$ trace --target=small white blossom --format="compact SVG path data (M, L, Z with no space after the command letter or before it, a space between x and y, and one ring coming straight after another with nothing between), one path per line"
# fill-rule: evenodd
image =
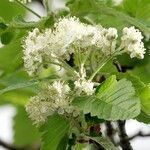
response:
M31 2L33 1L31 0L18 0L20 2L24 4ZM16 0L8 0L11 2L15 2Z
M145 51L146 49L144 47L144 43L142 41L143 37L140 31L133 26L128 28L126 26L123 30L123 36L121 38L122 44L121 42L121 47L125 49L124 50L128 53L129 53L131 58L136 57L142 59L144 58Z
M110 40L112 40L117 39L118 35L117 30L114 28L108 28L105 32L106 38Z
M94 83L89 80L84 79L80 79L74 82L75 88L77 95L85 94L88 95L92 95L95 91L94 87Z
M102 38L103 36L102 41L101 47L102 46L101 48L103 53L106 55L112 54L115 50L116 48L116 40L118 36L117 31L115 28L110 28L106 29L103 29L102 32Z

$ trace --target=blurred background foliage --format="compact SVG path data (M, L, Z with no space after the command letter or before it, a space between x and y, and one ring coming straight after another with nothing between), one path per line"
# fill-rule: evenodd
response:
M23 67L23 62L22 58L23 54L23 50L21 46L22 41L27 32L36 26L42 27L47 26L53 22L53 17L45 18L40 22L30 22L28 26L24 19L27 14L26 10L22 7L16 3L11 3L6 0L0 0L0 37L2 45L0 49L0 105L9 104L13 104L16 108L17 112L14 118L14 145L19 147L23 147L33 145L39 142L39 133L28 118L24 108L24 106L28 100L28 98L36 93L37 80L31 80L28 76ZM118 76L118 78L127 77L135 83L140 80L141 84L148 85L150 82L150 59L149 55L150 43L149 39L150 37L150 0L123 0L123 2L118 5L112 0L68 0L65 7L69 7L71 14L76 16L80 18L83 22L87 22L91 24L100 24L106 27L115 27L121 32L122 27L133 25L140 29L145 37L144 41L146 49L147 49L145 57L143 60L134 59L130 59L128 55L123 55L118 57L119 62L126 71L124 74L118 73L116 69L113 64L109 62L103 69L102 73L110 75L116 73ZM146 113L142 112L138 118L138 120L146 123L150 123L150 119ZM63 16L68 14L68 8L66 11L65 9L60 11L57 15ZM38 1L40 5L42 5L41 1ZM150 89L145 89L150 91Z

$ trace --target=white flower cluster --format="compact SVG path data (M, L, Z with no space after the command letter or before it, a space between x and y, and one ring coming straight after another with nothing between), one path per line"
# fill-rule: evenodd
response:
M54 58L61 58L69 60L70 58L70 54L74 53L78 50L83 51L87 50L93 47L100 49L104 55L109 55L115 52L116 46L117 36L118 38L117 30L114 28L110 28L106 29L100 26L87 25L81 22L76 17L72 17L68 18L64 18L60 19L54 25L54 30L46 29L42 31L36 28L31 33L30 31L24 42L23 46L24 50L24 61L25 67L29 75L33 75L37 73L44 65ZM121 38L121 48L125 50L128 54L129 53L131 58L135 57L142 58L144 57L145 51L144 45L142 41L143 37L140 31L133 27L128 28L123 28L123 35Z
M50 36L52 32L51 29L47 29L46 31L42 33L39 29L35 28L32 32L29 32L28 36L24 41L23 47L24 49L24 65L27 71L30 76L39 71L42 66L48 57L46 57L47 55L46 56L47 45L51 39L51 36Z
M80 77L74 82L75 88L74 86L76 95L80 96L81 95L88 95L88 96L93 94L95 91L94 87L94 83L90 80L86 80L87 74L86 76L86 71L84 67L84 66L81 65L80 72L80 76L79 74Z
M116 48L116 39L118 38L118 34L116 29L114 28L108 28L110 29L106 29L103 31L104 35L105 39L104 37L105 41L104 39L104 45L103 50L104 48L103 52L106 53L108 50L109 52L109 54L114 52Z
M65 114L71 114L75 117L77 117L79 113L78 112L71 104L71 100L69 97L70 87L66 84L63 83L59 81L55 81L52 85L46 85L46 86L37 96L31 97L30 101L29 102L26 106L26 111L28 112L29 116L35 123L36 124L42 123L46 121L47 117L51 115L55 112L62 115Z
M32 97L26 107L26 109L30 117L36 124L45 122L48 116L52 115L55 111L59 114L66 115L70 114L75 117L79 115L79 111L75 107L71 105L72 99L71 93L76 95L74 96L80 96L85 95L89 96L94 94L95 90L93 81L87 79L86 72L86 68L84 68L85 64L81 61L79 64L79 73L68 65L64 60L69 60L72 53L74 53L78 58L82 59L81 50L83 55L90 49L96 50L101 49L97 51L107 56L114 53L116 49L116 45L118 36L116 28L110 28L106 29L100 26L95 26L89 25L82 23L78 19L74 17L69 18L64 18L60 19L54 24L54 28L50 29L40 30L36 28L31 32L29 32L28 36L25 38L23 46L24 50L24 64L28 74L32 76L40 71L42 67L54 62L63 66L65 63L66 67L69 71L76 72L76 77L74 83L74 88L72 93L69 85L59 81L56 81L51 84L46 84L46 85L37 96ZM145 50L144 45L142 41L143 37L140 31L133 27L128 28L123 28L123 35L121 38L121 47L125 52L129 53L131 58L135 57L142 58L144 57Z
M45 101L43 97L43 101L42 98L38 96L33 96L35 97L31 97L30 100L26 106L26 110L29 115L29 116L32 120L36 124L42 123L46 121L47 117L53 114L53 110L51 106L51 103L49 101Z
M121 39L122 43L121 44L122 48L128 53L129 53L131 58L136 57L142 59L144 58L145 51L146 49L144 47L144 43L142 41L143 37L140 31L133 26L128 28L126 26L123 30L123 35Z
M24 4L29 3L27 2L32 2L32 0L17 0L20 2ZM11 2L15 2L15 0L8 0Z
M70 58L70 54L74 53L76 49L85 50L86 48L94 46L100 49L102 49L102 52L106 54L113 52L115 49L116 42L115 41L118 35L117 34L117 30L113 28L105 29L101 27L89 25L82 23L78 19L74 17L69 17L71 18L65 18L61 19L60 18L58 22L54 24L54 30L52 31L51 29L47 29L43 31L39 31L37 28L30 32L24 41L23 47L24 49L24 59L25 67L29 75L32 75L38 71L45 60L49 59L53 56L54 57L60 57L69 60Z
M80 79L74 82L75 86L76 94L79 95L84 94L88 95L92 95L95 91L94 87L94 83L89 80L84 79Z

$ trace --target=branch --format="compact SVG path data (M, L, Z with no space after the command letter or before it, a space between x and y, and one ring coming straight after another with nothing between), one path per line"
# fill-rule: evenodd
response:
M107 135L114 144L114 135L115 131L111 122L112 121L106 121L105 126L106 124L106 133Z
M4 142L5 141L0 140L0 146L1 146L9 150L26 150L23 148L17 148L14 146Z
M34 144L30 146L24 147L17 147L13 145L9 144L5 142L0 139L0 147L3 147L8 150L40 150L40 146L39 143Z
M143 133L141 132L143 131L140 131L138 132L132 136L130 137L128 137L129 142L130 141L133 140L138 137L144 137L142 138L149 137L150 137L150 133L145 134ZM117 146L121 144L119 141L118 143L114 144Z
M118 122L117 120L119 130L120 144L123 150L133 150L132 146L131 145L127 134L125 128L125 121L123 121L119 120Z
M31 9L22 3L20 1L16 0L17 3L30 12L39 18L41 18L41 16Z
M141 131L139 131L139 132L132 136L128 138L128 140L132 140L138 137L150 137L150 133L145 134Z

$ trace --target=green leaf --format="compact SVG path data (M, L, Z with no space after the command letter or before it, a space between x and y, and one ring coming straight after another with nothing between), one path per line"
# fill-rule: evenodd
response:
M113 63L111 62L113 61L109 61L101 70L101 74L105 75L103 76L108 76L118 73L117 69Z
M20 14L24 15L25 13L25 9L18 5L19 4L9 2L9 0L0 0L0 18L1 16L4 20L8 21L12 21L10 20L17 15L21 15Z
M150 59L149 59L147 64L144 65L143 63L143 65L139 67L137 66L133 69L132 73L138 76L139 78L140 76L140 78L144 83L149 84L150 80L150 68L149 70L150 66Z
M83 149L87 147L87 144L83 143L84 144L78 143L75 145L75 150L85 150ZM91 148L90 145L90 143L88 148ZM89 149L91 150L93 149Z
M7 92L18 89L25 88L31 86L32 86L38 83L37 81L28 81L30 82L20 83L11 85L1 90L0 91L0 95L1 95Z
M23 62L22 58L23 54L21 46L21 39L14 41L9 44L4 46L1 48L0 49L0 68L3 72L4 70L4 73L5 75L11 72L13 72L21 66L22 66Z
M9 44L12 39L13 39L14 35L14 33L12 32L6 32L2 34L1 37L1 43L5 45Z
M146 85L145 86L144 82L142 82L138 76L132 74L127 72L128 73L119 73L118 76L120 79L125 78L132 82L133 85L135 89L137 94L140 94L142 90Z
M57 150L65 150L68 143L68 134L65 134L65 135L61 140L57 147Z
M42 148L40 149L45 150L51 150L49 149L56 150L63 150L65 149L61 149L67 146L65 141L64 143L63 141L62 143L62 140L65 140L66 141L66 137L68 140L68 134L70 125L68 120L67 120L61 116L60 116L56 114L54 115L49 117L48 121L45 124L40 127L40 131L42 135ZM60 143L62 144L60 147Z
M3 18L2 20L0 16L0 37L1 35L7 28L7 26L3 20Z
M113 144L108 138L104 137L89 137L89 138L98 143L105 149L108 150L120 150L118 148L113 145Z
M87 1L83 0L67 0L66 6L70 8L72 14L75 14L79 12L82 13L80 12L85 12L87 9L90 14L90 11L98 9L100 5L107 6L105 5L111 6L112 4L112 0L85 0Z
M97 18L101 15L113 16L115 21L117 17L118 18L123 21L125 21L129 24L131 24L137 27L144 32L150 32L150 28L145 25L146 24L142 22L135 18L130 16L123 12L117 10L116 8L108 7L106 1L90 0L74 0L70 0L67 6L70 8L71 14L83 19L86 16L90 14L93 14L93 18ZM106 16L105 18L107 18Z
M91 113L91 116L96 116L99 118L107 120L123 120L133 118L137 116L140 112L140 100L135 95L135 91L133 87L131 82L126 80L127 79L123 79L117 82L117 81L114 76L109 77L104 83L97 88L96 93L96 97L90 96L92 97L78 97L74 99L73 103L74 105L79 107L79 109L83 110L84 114Z
M4 104L8 103L6 104L10 103L8 104L20 105L25 106L25 105L28 101L30 97L35 95L35 92L34 91L29 89L28 91L28 89L24 90L26 89L23 90L11 91L0 96L0 103L6 103Z
M141 101L142 109L149 117L150 115L150 84L144 88L141 93L140 96Z
M98 5L96 4L98 4L96 0L85 0L87 1L81 0L68 0L67 5L70 9L72 14L76 14L77 12L81 12L79 13L86 11L84 10L88 10L89 11L94 9L97 8Z
M101 86L100 86L96 89L97 97L100 97L105 95L109 92L113 90L117 83L116 77L117 76L113 75L109 78L104 82L103 82Z
M147 124L150 124L150 116L149 116L145 113L142 111L141 110L140 116L139 114L136 118L137 121Z
M29 119L25 110L24 107L18 106L17 109L17 113L14 118L14 127L13 125L14 133L14 145L18 147L23 147L35 144L37 144L35 143L39 144L39 140L40 134L39 135L38 131L35 126L32 125L32 121Z
M148 0L124 0L123 3L123 7L124 11L128 13L130 15L136 18L142 19L146 20L144 19L150 19L150 14L149 16L150 8L150 1Z
M0 22L0 30L5 30L7 27L7 25L2 22Z

